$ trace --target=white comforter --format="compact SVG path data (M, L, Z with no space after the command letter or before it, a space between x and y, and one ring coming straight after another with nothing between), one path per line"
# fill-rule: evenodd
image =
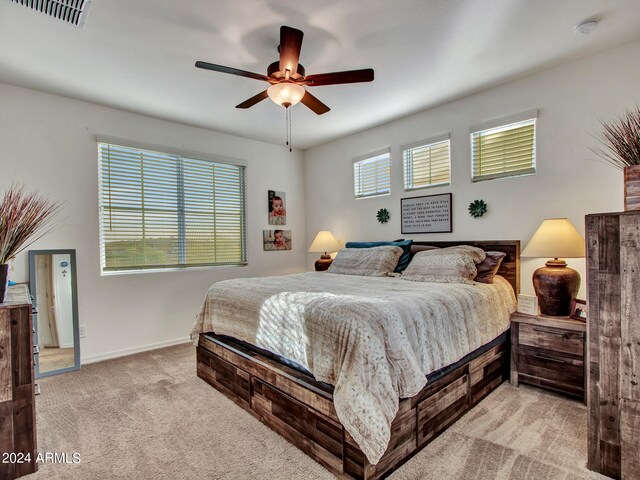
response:
M475 283L471 285L413 282L400 279L330 274L323 271L282 276L228 280L215 283L209 290L192 333L213 332L234 337L281 355L298 363L313 373L316 379L334 385L334 403L338 417L372 464L376 464L386 450L390 437L390 426L398 410L399 399L416 395L426 385L426 375L455 362L508 329L510 315L515 309L515 296L508 282L497 276L493 285Z

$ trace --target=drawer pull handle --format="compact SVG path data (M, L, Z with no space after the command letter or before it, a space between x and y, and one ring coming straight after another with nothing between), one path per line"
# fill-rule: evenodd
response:
M564 364L567 362L564 360L558 359L541 355L532 355L532 357L543 360L554 362L562 364Z
M569 341L570 337L569 333L552 330L543 329L537 328L533 328L534 331L543 333L547 333L563 337L565 339Z

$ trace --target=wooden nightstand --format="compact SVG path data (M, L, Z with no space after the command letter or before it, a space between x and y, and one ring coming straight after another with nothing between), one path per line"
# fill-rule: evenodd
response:
M584 322L566 317L552 317L541 315L534 316L515 312L511 317L511 338L512 342L511 361L511 384L517 387L519 383L525 383L568 395L585 401L585 344L586 326Z

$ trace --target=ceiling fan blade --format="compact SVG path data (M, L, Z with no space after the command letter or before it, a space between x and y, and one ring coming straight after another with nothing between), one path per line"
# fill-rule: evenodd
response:
M306 76L301 83L311 87L316 86L321 86L352 83L371 82L374 78L374 70L369 68L370 69L366 69L338 72L310 75Z
M249 108L263 100L267 98L268 98L268 94L266 90L262 92L261 92L245 101L236 106L236 108L245 109Z
M196 61L195 66L198 68L210 70L244 77L271 82L270 78L264 75L259 74L238 69L200 61Z
M287 68L292 76L297 72L299 58L304 34L301 30L286 26L281 26L280 33L280 42L279 49L280 55L279 64L279 68L283 75L284 75Z
M314 96L307 91L303 97L302 96L301 102L319 116L331 110L330 108L323 103Z

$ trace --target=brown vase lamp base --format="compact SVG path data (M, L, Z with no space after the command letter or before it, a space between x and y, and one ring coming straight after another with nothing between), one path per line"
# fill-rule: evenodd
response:
M536 270L533 275L533 281L535 292L538 298L541 313L545 315L554 316L568 316L570 313L571 300L576 298L580 285L580 276L578 272L566 266L566 262L562 259L548 260L545 266Z
M326 271L330 266L333 260L330 255L326 254L323 254L315 263L315 271Z

